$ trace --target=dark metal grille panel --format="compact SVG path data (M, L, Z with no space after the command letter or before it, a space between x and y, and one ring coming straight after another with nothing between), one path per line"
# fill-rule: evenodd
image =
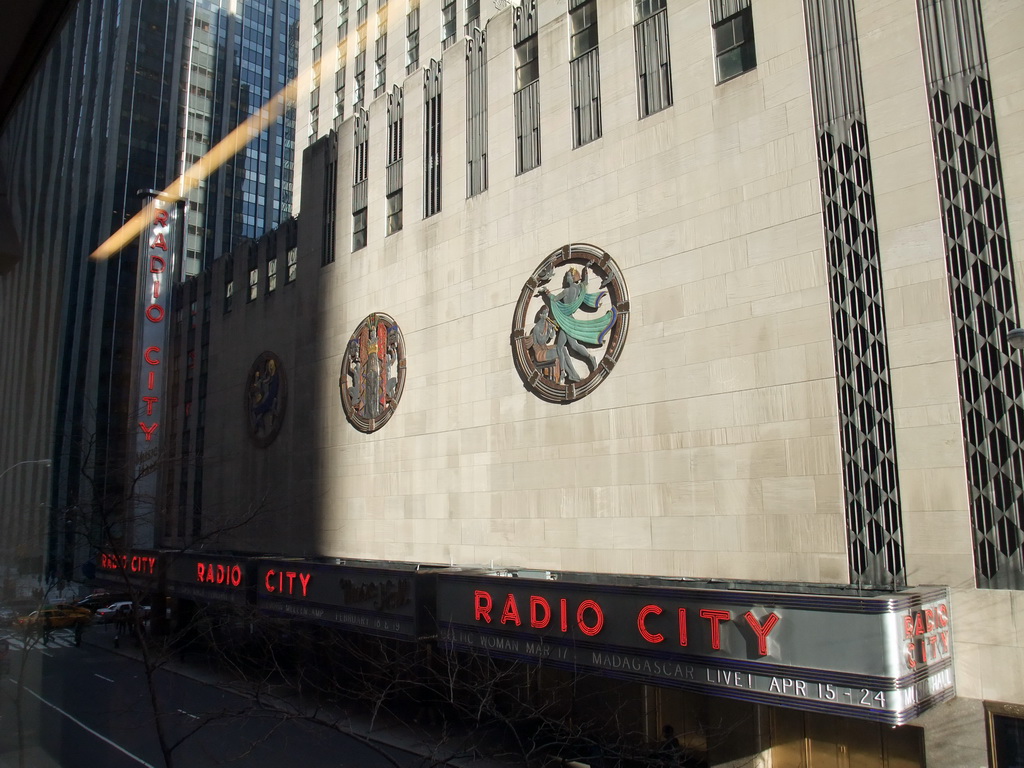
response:
M440 62L432 59L424 75L424 218L431 216L441 211L441 173L442 107L441 101L442 73Z
M538 31L537 12L537 4L536 0L527 0L514 8L513 25L513 41L514 45L518 45L532 35L536 35Z
M395 86L388 96L387 115L387 135L388 139L386 173L386 194L390 195L401 189L403 184L404 126L404 100L402 88Z
M852 0L805 0L805 8L820 178L835 357L851 582L868 586L903 586L906 580L887 339L871 169Z
M531 170L541 165L539 81L535 81L515 93L514 98L517 174Z
M917 0L928 88L953 323L955 353L958 360L962 421L975 548L976 581L979 587L1024 589L1024 401L1021 363L1006 344L1006 333L1019 325L1015 282L980 4L975 0Z
M467 75L467 169L467 198L481 193L488 188L487 85L486 50L486 35L481 29L473 27L466 45Z
M597 48L587 52L570 62L571 87L573 103L573 131L574 147L578 147L597 139L602 135L600 92L599 59Z

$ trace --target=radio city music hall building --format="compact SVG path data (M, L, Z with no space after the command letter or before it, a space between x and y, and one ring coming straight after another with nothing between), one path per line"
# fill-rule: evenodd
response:
M1021 325L1013 255L1022 249L1022 5L992 0L678 0L572 0L502 8L450 2L359 8L320 2L303 18L299 54L322 64L297 113L307 126L300 215L175 287L161 318L163 341L143 342L136 359L140 454L174 458L151 476L156 524L134 546L160 553L167 593L195 601L245 600L268 613L559 670L583 670L632 697L653 741L664 723L739 722L732 753L693 738L710 765L1004 766L1020 758L1024 718L1022 455L1024 428L1021 361L1006 335Z

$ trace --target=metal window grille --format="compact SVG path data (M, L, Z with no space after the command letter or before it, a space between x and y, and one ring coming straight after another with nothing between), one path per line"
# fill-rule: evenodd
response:
M431 216L441 211L441 190L442 92L442 74L440 62L432 59L424 75L424 218Z
M885 312L871 167L862 92L853 0L804 0L810 63L812 103L815 121L835 359L845 507L851 582L863 586L903 586L906 576Z
M486 33L475 26L468 37L466 52L467 80L466 86L467 100L467 197L472 197L486 190L488 186L488 166L487 97Z
M395 87L388 97L388 106L386 186L386 235L390 235L402 229L403 195L404 116L404 98L402 88Z
M672 106L672 88L668 23L668 14L663 0L660 1L661 9L655 11L656 0L640 0L638 6L642 4L646 13L634 26L634 35L637 78L638 115L641 119Z
M975 552L975 574L978 588L1024 590L1024 368L1005 338L1009 331L1020 326L1015 274L1008 223L1008 206L1002 180L1001 158L989 73L981 3L977 0L918 0L919 26L923 51L946 254L946 263L960 391L962 425Z
M538 167L541 161L540 140L539 71L537 37L537 0L528 0L514 9L513 24L513 40L515 47L515 81L514 108L516 167L517 175Z
M369 115L366 110L359 110L355 118L354 133L353 171L354 171L352 198L353 226L352 250L355 251L365 247L367 243L368 168Z
M321 266L334 263L336 246L337 188L338 181L337 174L338 163L337 140L337 134L331 132L326 149L323 196L322 200L323 214L321 252Z
M602 135L597 15L596 0L571 0L570 19L570 74L572 105L573 147L577 148L597 139Z

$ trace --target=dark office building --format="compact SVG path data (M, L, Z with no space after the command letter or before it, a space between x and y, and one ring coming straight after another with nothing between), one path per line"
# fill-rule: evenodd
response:
M0 280L0 352L4 360L0 380L5 396L0 453L0 471L18 465L0 485L0 502L4 510L2 566L38 573L43 566L37 554L45 537L49 576L69 576L82 563L74 554L98 510L117 511L133 479L126 452L138 250L134 243L106 262L89 259L91 252L141 208L140 189L163 189L295 75L299 0L127 0L115 3L85 0L71 3L9 112L0 132L0 162L13 231L21 247L2 261ZM183 259L177 272L196 272L237 241L270 230L290 215L294 115L289 111L189 194Z

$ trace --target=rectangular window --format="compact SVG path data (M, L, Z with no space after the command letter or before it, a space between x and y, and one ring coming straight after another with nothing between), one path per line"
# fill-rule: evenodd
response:
M357 27L362 25L366 21L368 13L368 4L367 0L357 0Z
M738 12L714 24L713 29L716 63L717 82L722 83L757 67L751 9L748 2L747 6Z
M258 268L251 268L249 271L249 283L248 302L254 301L257 297L258 293L258 289L259 273Z
M537 40L537 35L533 34L515 47L515 89L518 91L539 80L539 66Z
M472 29L479 26L480 16L480 0L466 0L465 5L465 32L468 37L471 33Z
M672 92L666 0L635 0L635 14L637 20L634 27L635 54L637 77L638 114L640 119L672 106Z
M455 41L457 24L457 9L456 0L444 0L442 7L442 25L441 29L442 45L442 50L446 49Z
M353 103L354 107L360 107L363 103L365 92L365 80L366 52L363 50L356 55L355 63L354 88Z
M338 39L339 43L347 37L348 31L349 0L339 0L338 15Z
M390 235L401 230L403 226L403 191L400 189L386 197L386 235Z
M384 93L386 86L386 67L387 45L387 36L386 33L376 40L375 59L374 88L373 96L376 98Z
M601 137L602 133L598 47L598 33L596 0L570 0L570 73L572 104L573 148L580 147Z
M424 99L424 218L431 216L441 211L441 145L442 139L441 66L438 61L432 60L425 72Z
M352 248L353 252L365 248L367 244L367 212L366 207L353 212L353 225Z
M232 310L233 290L233 280L230 276L231 265L229 261L226 265L225 293L224 302L224 312L227 313Z
M267 294L273 293L276 289L277 285L277 258L275 257L268 260L267 267Z
M1021 712L1019 707L986 701L985 707L988 718L989 742L989 752L993 768L1014 768L1024 765L1024 719L1020 718Z
M411 9L407 17L406 65L406 73L411 74L419 65L419 7Z
M286 278L286 283L291 283L295 281L297 274L297 247L292 247L287 251L286 260L287 269Z
M336 72L335 79L335 121L344 120L345 108L346 67L342 67Z

